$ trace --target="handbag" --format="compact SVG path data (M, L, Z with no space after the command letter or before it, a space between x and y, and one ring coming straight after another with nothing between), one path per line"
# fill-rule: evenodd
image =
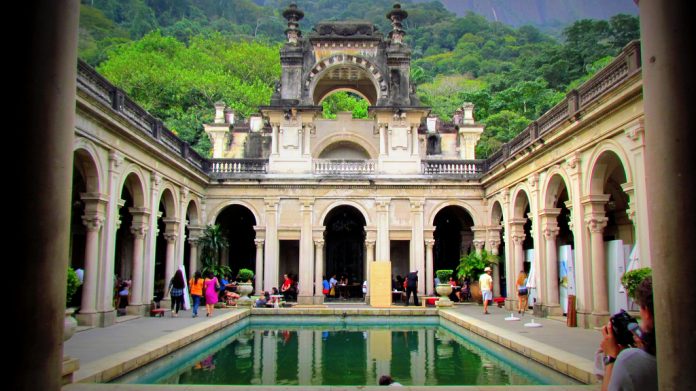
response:
M522 287L518 289L518 294L521 295L527 295L528 293L528 288L526 287Z
M335 296L335 288L333 287L331 287L329 294L329 296Z

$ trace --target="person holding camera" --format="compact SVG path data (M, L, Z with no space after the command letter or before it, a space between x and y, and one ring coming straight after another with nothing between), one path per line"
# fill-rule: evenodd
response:
M603 339L599 345L604 354L604 372L602 390L657 390L657 368L654 323L653 295L652 290L652 277L646 277L636 288L635 298L640 307L640 326L636 321L623 311L613 316L610 322L602 328Z

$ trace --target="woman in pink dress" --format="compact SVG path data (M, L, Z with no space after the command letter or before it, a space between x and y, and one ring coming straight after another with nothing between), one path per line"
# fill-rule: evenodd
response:
M216 277L215 278L211 271L206 274L206 278L204 282L204 290L206 310L206 316L209 317L213 315L214 306L218 301L218 293L220 285Z

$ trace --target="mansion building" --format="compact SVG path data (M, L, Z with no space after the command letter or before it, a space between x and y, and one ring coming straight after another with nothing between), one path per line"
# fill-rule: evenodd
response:
M602 326L616 308L630 305L619 291L618 278L625 268L651 266L646 194L643 89L639 41L628 44L618 57L487 159L475 159L474 149L484 127L475 121L472 104L464 103L448 123L432 116L418 100L410 76L411 49L404 43L402 22L408 14L397 5L387 14L393 28L385 35L365 21L320 22L305 37L299 27L303 12L292 5L282 13L288 21L287 41L280 51L282 74L269 105L259 108L259 114L241 121L223 102L216 104L214 123L203 125L214 146L212 159L202 157L83 61L78 64L71 237L71 266L85 270L78 320L84 324L103 326L115 323L114 293L115 276L131 280L128 313L145 314L154 296L161 296L175 270L183 264L189 275L200 269L198 240L208 224L220 224L230 243L221 260L236 273L241 267L254 270L256 291L279 287L286 272L298 275L298 304L322 304L322 276L343 275L362 284L374 261L391 261L393 276L419 270L419 295L434 294L434 270L456 268L462 255L484 249L501 257L494 271L494 296L506 296L510 307L516 299L515 279L521 270L529 271L535 310L546 316L566 313L567 294L575 294L578 325L586 327ZM336 91L349 91L369 101L369 119L353 119L350 113L339 113L336 119L323 119L321 101Z

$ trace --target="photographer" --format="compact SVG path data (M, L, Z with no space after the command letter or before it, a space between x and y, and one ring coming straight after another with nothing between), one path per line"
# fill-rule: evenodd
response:
M640 315L641 319L639 327L629 326L628 328L633 334L633 341L636 347L632 348L618 343L611 321L601 329L603 337L600 346L604 354L604 373L602 390L657 390L657 369L654 324L653 296L652 291L652 277L646 277L639 285L636 290L636 301L640 308Z

